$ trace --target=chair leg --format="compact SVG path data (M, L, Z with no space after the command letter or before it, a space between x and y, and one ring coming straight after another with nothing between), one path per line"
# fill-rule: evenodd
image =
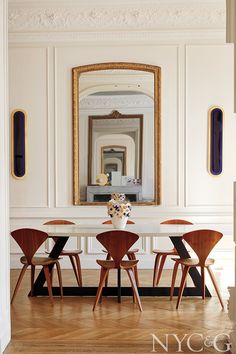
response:
M156 286L158 286L162 273L163 269L167 256L168 255L162 255L160 263L160 268L159 268L157 277Z
M142 307L138 291L136 284L136 283L132 269L126 269L127 272L131 283L134 294L137 301L138 306L141 312L142 312Z
M102 289L99 300L99 303L102 303L102 297L103 289ZM106 279L108 278L109 274L109 268L107 274L105 281L106 284Z
M155 287L157 282L158 270L159 263L161 256L160 254L157 254L155 258L154 270L153 277L153 287Z
M184 269L184 265L182 263L181 266L181 270L183 274ZM186 278L185 287L187 286L187 280Z
M48 266L43 266L44 273L46 280L48 289L49 297L51 301L52 305L53 303L53 299L52 288L51 283L50 274Z
M174 290L176 278L178 270L179 264L180 263L176 262L175 263L172 275L172 279L170 293L170 300L172 300L174 294Z
M185 266L184 269L182 276L181 282L179 290L178 298L176 308L177 310L181 301L185 285L188 273L190 268L189 266Z
M32 298L34 291L34 284L35 270L35 266L33 265L31 265L31 294L30 294Z
M11 301L11 305L13 303L14 299L19 288L24 275L26 270L28 266L26 263L22 268L18 279L15 287Z
M80 282L76 267L74 259L72 255L70 255L69 258L70 258L70 262L71 262L74 273L78 284L78 286L80 286Z
M139 284L138 271L137 265L136 264L133 268L135 278L137 287L139 287ZM133 254L127 254L128 259L131 260L136 260L136 258L135 253L131 253Z
M108 276L109 272L108 272L105 282L105 287L109 286L108 285ZM111 255L108 253L107 252L106 260L111 260Z
M100 280L96 296L93 308L93 312L94 311L99 301L102 291L105 281L105 280L107 276L108 270L102 267L101 266Z
M51 285L53 285L53 280L54 270L54 266L53 266L50 272Z
M224 310L224 306L222 298L218 287L216 281L214 274L211 269L210 267L207 267L208 272L210 276L216 292L221 305L223 310Z
M82 287L82 276L81 267L80 258L78 254L76 256L75 254L75 259L77 267L77 271L79 279L80 286Z
M202 295L202 299L205 299L205 267L201 267L201 285Z
M58 261L55 262L57 270L58 278L60 288L61 300L63 297L63 291L62 282L61 269L60 265Z
M133 303L136 303L136 297L134 291L133 292L133 297L132 295L133 299ZM134 275L135 278L135 272L134 267L132 267L132 271ZM138 287L137 283L136 284ZM136 282L136 279L135 280Z

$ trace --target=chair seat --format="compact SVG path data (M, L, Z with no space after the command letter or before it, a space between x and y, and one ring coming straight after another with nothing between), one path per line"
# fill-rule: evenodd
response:
M40 266L52 264L56 262L56 261L60 259L59 258L55 259L47 257L36 257L38 256L34 257L33 256L32 261L33 265L42 265ZM23 264L28 264L27 259L25 256L23 256L20 258L20 262Z
M65 255L69 256L71 255L75 255L82 254L83 251L78 249L70 250L64 249L66 250L61 250L63 251L59 254L62 256Z
M154 249L152 252L156 254L165 255L178 255L178 252L174 249L168 250L164 250Z
M68 256L73 255L71 256L81 254L84 252L82 250L76 249L74 250L61 250L63 251L59 254L62 256L65 255L63 256ZM44 253L51 254L49 253L51 252L47 251Z
M125 269L132 269L136 264L137 266L138 260L122 260L120 264L120 268ZM115 266L115 262L112 260L96 260L99 265L104 268L108 269L112 269L116 268Z
M131 254L139 252L139 249L135 248L130 250L125 254ZM107 250L101 250L105 253L108 253Z
M178 262L180 264L187 266L198 266L199 264L199 259L190 258L184 259L176 258L172 258L172 260ZM205 262L205 266L207 267L213 264L214 264L215 260L211 258L208 258Z

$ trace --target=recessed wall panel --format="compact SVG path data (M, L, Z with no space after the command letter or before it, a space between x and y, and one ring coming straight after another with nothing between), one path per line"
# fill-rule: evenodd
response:
M46 207L48 204L48 161L47 157L48 151L47 135L48 128L47 126L48 122L47 101L48 97L47 86L47 48L33 48L20 47L16 48L10 48L9 53L9 72L10 112L19 107L23 107L28 116L27 133L28 156L27 163L27 176L21 180L17 180L13 177L10 178L10 203L11 207Z
M147 51L141 49L141 46L96 46L69 47L58 47L55 51L55 60L56 88L55 92L56 110L55 120L56 128L56 207L72 207L72 157L71 153L72 145L72 120L71 116L72 108L72 93L71 89L72 77L72 68L81 65L96 63L111 62L130 62L145 63L160 66L162 71L161 86L161 169L161 205L165 207L178 206L178 46L149 46ZM83 130L84 142L81 142L81 146L84 146L84 152L83 161L80 161L80 165L83 169L84 176L86 177L88 141L87 140L87 133L88 129L84 125ZM143 151L143 159L147 159L151 156L148 151ZM107 114L105 107L99 114ZM144 132L144 139L148 139L148 132ZM127 108L123 113L131 114ZM93 62L93 58L97 58ZM60 161L64 161L62 165Z
M185 143L186 157L186 164L185 168L186 182L185 196L186 200L186 206L191 207L202 207L206 206L213 207L232 206L233 181L236 177L236 156L234 152L236 149L236 141L235 137L236 125L236 120L233 111L233 47L230 45L189 45L186 51L186 139ZM224 108L224 142L223 155L224 169L221 175L214 178L208 172L208 113L210 108L217 105Z

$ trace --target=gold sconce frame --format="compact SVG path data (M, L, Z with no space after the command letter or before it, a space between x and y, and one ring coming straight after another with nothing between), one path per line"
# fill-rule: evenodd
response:
M20 180L25 178L28 172L28 130L27 126L28 120L27 112L25 110L21 109L15 109L11 114L11 170L12 176L16 179ZM22 157L24 160L24 174L21 176L17 175L15 169L15 158L18 157L14 147L15 145L14 123L14 120L16 112L20 112L23 114L24 118L24 135L23 133L24 141L23 139L24 147L24 156Z

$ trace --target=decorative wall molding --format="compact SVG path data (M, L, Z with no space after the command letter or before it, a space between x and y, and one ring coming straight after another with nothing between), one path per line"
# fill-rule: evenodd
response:
M83 98L80 103L80 109L82 110L91 109L110 109L114 109L114 107L125 108L152 108L153 106L153 100L147 96L143 95L122 95L118 96L91 96Z
M152 206L147 206L144 208L136 206L132 208L132 218L145 219L156 218L154 219L162 221L166 219L177 218L190 218L195 223L233 223L233 213L232 208L226 208L222 207L214 208L188 208L170 207L166 206L157 208ZM11 207L10 210L11 224L22 219L22 223L26 222L30 220L30 224L39 222L40 224L44 223L47 219L64 218L73 219L74 222L79 223L89 220L89 221L101 219L102 222L106 213L105 206L74 206L70 207L66 206L62 207L50 208L17 208ZM93 215L93 217L89 217L88 215Z
M159 1L154 5L153 3L145 4L145 7L141 5L127 6L116 4L112 7L102 5L98 6L92 5L85 7L85 5L79 6L75 4L71 6L67 6L66 1L58 6L55 2L42 5L39 0L38 6L33 3L23 3L18 2L9 4L9 29L10 33L21 32L32 32L69 31L76 32L80 31L133 30L148 30L191 29L224 29L226 25L226 16L225 1L210 2L194 4L188 1L176 3L164 3Z
M108 44L114 44L116 41L116 45L123 44L140 44L148 45L146 44L164 45L176 43L191 44L196 43L207 44L212 43L221 44L225 44L225 28L215 29L210 28L208 29L202 29L179 29L151 31L106 31L98 32L100 31L82 32L59 31L49 32L44 31L38 32L9 32L9 42L12 46L13 43L17 45L27 43L37 45L37 43L51 43L55 46L55 43L65 43L65 45L76 43L85 44L90 43L90 45L98 44L98 42L105 42Z

